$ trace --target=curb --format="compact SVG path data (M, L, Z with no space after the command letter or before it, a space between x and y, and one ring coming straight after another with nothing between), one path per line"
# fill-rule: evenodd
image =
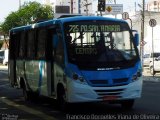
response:
M143 76L143 81L156 82L160 82L160 77L147 76Z

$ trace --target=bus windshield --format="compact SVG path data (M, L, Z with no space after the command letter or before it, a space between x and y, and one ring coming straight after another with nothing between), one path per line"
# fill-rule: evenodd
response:
M64 24L65 32L65 38L67 49L68 57L68 61L71 63L77 64L81 67L85 66L86 67L98 68L103 67L113 67L111 68L120 67L125 67L129 66L134 65L136 61L138 58L138 54L136 46L133 43L133 37L131 33L130 29L127 23L123 22L103 21L94 20L92 21L84 21L68 22Z

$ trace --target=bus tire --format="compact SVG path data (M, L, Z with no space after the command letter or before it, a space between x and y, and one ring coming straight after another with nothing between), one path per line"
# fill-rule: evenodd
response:
M125 100L121 102L121 105L123 109L130 110L133 108L134 102L136 100Z
M68 104L66 101L66 96L64 88L61 86L59 86L57 90L57 100L58 104L56 105L58 105L58 109L60 109L62 111L66 111Z

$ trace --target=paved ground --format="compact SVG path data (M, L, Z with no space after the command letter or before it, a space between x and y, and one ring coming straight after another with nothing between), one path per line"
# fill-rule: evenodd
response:
M149 81L160 82L160 73L156 73L154 76L150 74L149 68L144 68L143 71L143 80L145 81Z
M8 66L0 64L0 69L8 69Z
M0 64L0 71L8 72L8 66L5 66Z
M133 110L127 111L121 108L120 105L115 105L102 103L80 104L76 104L69 109L70 110L65 113L62 112L56 109L56 102L49 100L51 99L42 98L38 98L38 102L37 100L32 102L25 102L22 96L22 91L21 89L17 89L10 87L7 81L8 81L7 75L8 71L7 66L0 66L0 78L0 119L5 120L56 120L74 119L75 116L80 116L82 117L88 115L89 117L94 115L97 116L107 116L111 115L115 116L116 119L130 119L130 116L136 120L143 120L147 117L151 120L159 120L160 116L159 114L160 108L160 103L159 105L160 98L160 94L156 94L160 91L160 75L159 73L154 76L154 77L150 74L148 69L145 69L143 73L143 80L145 81L143 84L143 88L142 95L141 99L136 100ZM156 116L158 117L154 119L150 119L150 118ZM136 114L136 118L134 117Z

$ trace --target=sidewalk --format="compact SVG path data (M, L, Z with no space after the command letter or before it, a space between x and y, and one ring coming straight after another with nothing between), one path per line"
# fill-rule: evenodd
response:
M146 76L148 77L144 76L143 77L143 81L154 82L160 82L160 77L154 76L156 77L149 76L151 77Z
M0 65L0 71L2 69L6 69L4 70L8 69L8 66L2 65Z
M149 68L144 68L143 73L143 81L147 81L160 82L160 73L156 73L153 77L153 74L152 76L149 70Z
M0 65L0 72L7 73L8 73L8 66Z

